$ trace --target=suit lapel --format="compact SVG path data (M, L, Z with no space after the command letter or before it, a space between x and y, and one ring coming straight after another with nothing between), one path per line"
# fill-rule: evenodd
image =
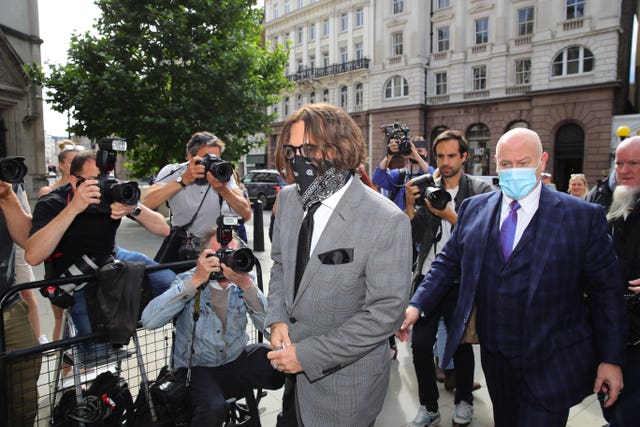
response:
M364 186L359 179L355 178L345 192L332 213L314 249L310 255L309 261L307 265L299 286L298 293L294 301L294 306L305 291L321 265L318 255L338 247L337 243L343 240L345 236L350 236L350 224L352 224L356 216L356 208L364 190Z
M485 204L479 205L474 212L469 212L466 214L475 216L475 221L471 223L474 230L483 230L486 232L480 233L473 233L477 240L471 245L473 248L473 255L469 257L470 264L468 269L469 277L475 277L477 282L477 278L480 277L480 273L484 257L478 254L485 254L487 244L490 238L496 237L490 235L492 228L492 223L495 219L495 213L499 214L499 205L501 201L501 192L494 192L485 200ZM462 232L469 232L469 230L462 230Z
M542 187L539 205L536 215L538 216L537 221L538 232L534 240L533 257L536 261L531 269L530 276L530 283L526 308L530 307L533 296L539 284L546 263L557 240L553 237L559 235L560 229L564 221L565 210L561 208L561 200L555 195L555 191L549 189L543 185Z

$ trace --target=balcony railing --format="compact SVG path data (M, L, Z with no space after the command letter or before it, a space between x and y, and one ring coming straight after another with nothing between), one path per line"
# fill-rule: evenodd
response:
M308 79L313 79L355 71L361 69L368 69L370 60L366 58L356 60L339 64L335 64L319 68L306 68L298 70L295 74L291 74L287 75L287 80L295 82Z
M532 35L526 35L522 36L519 36L519 37L515 39L515 45L518 46L529 44L531 44L532 39Z
M428 103L431 104L440 104L449 102L450 96L448 95L438 95L436 96L428 97Z
M525 93L531 90L531 85L529 84L522 84L524 85L519 85L508 87L506 89L506 94L509 95L520 94Z
M463 98L466 100L478 99L485 98L489 97L491 91L487 90L476 90L478 91L466 92L464 93Z
M581 28L583 27L584 19L582 18L577 18L579 19L568 20L563 23L563 27L564 31L567 31Z

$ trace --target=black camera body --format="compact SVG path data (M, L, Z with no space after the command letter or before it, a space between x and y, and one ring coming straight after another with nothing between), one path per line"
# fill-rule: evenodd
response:
M13 157L8 157L0 158L0 180L5 182L14 184L23 182L24 178L27 174L28 170L24 163L25 157L11 156Z
M410 129L404 124L400 125L397 121L393 123L381 126L385 135L387 139L387 152L389 155L393 154L388 147L389 141L393 139L398 140L399 154L404 155L410 155L412 151L411 148L411 144Z
M137 182L120 182L111 176L101 174L98 178L102 201L108 204L115 202L119 202L128 205L136 205L140 199L141 193Z
M437 210L443 210L452 199L450 194L444 189L436 186L435 182L431 174L424 174L414 179L411 185L419 187L420 195L416 201L416 205L425 206L424 197L428 200L433 208Z
M234 166L230 163L213 154L209 153L204 155L200 163L205 166L205 173L210 172L217 179L222 182L228 182L232 174L233 174ZM207 184L206 178L198 178L194 182L199 185L203 185Z
M213 254L207 256L215 256L219 258L221 263L223 263L237 272L243 273L247 273L251 271L255 264L255 258L251 249L246 247L235 250L227 246L233 240L233 231L238 228L239 221L237 217L230 215L221 215L216 219L217 227L216 238L222 247ZM210 280L218 280L225 279L222 271L210 275Z

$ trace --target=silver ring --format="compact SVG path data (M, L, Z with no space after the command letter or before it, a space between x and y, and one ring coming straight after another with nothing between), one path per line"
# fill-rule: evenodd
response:
M278 366L279 367L276 361L274 360L271 361L271 366L276 370L278 370Z

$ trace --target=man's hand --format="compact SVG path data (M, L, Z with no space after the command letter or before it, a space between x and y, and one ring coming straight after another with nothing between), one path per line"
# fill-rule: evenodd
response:
M628 289L633 292L636 293L640 293L640 278L627 282L629 283Z
M277 322L270 326L271 335L270 340L272 350L273 349L281 347L285 345L291 345L291 341L288 332L288 325L283 322Z
M253 284L253 282L249 274L237 272L230 267L223 263L221 263L220 266L222 270L224 276L228 281L233 283L240 287L243 291L247 291ZM221 282L221 287L226 288L228 283L223 284Z
M206 175L207 181L216 192L221 195L225 195L223 194L228 191L230 192L232 190L227 186L227 182L223 182L214 177L212 173L208 171L207 171Z
M294 344L286 344L275 350L267 353L267 357L271 362L272 367L278 371L290 374L295 374L303 371L303 368L300 364L295 353L296 345Z
M190 159L185 172L182 177L184 185L189 185L194 183L196 179L205 178L205 166L201 162L202 158L198 156L195 156Z
M446 220L452 225L455 225L457 221L457 214L449 202L444 209L440 210L435 209L431 204L427 198L425 198L426 205L430 212L436 216Z
M99 188L97 179L87 179L75 189L72 200L69 205L76 215L85 211L90 204L99 204L101 200L100 188Z
M111 213L111 219L118 220L127 215L131 214L135 209L137 205L127 205L120 202L114 202L110 205Z
M220 260L217 256L213 256L215 252L211 249L208 248L203 250L197 260L196 270L191 278L191 281L197 288L203 284L208 282L211 274L221 271L220 264Z
M4 200L10 197L13 191L12 188L12 184L2 181L0 181L0 200Z
M620 366L602 362L598 365L597 375L593 389L594 393L603 392L608 394L608 398L604 403L604 407L610 407L615 403L623 387L623 378Z
M418 320L420 316L420 312L416 307L412 306L408 306L405 312L405 319L402 324L399 331L396 333L396 337L403 342L407 341L409 337L409 330L414 323Z
M388 144L387 147L388 147L388 151L392 154L394 154L398 153L399 150L398 141L397 139L391 139Z

